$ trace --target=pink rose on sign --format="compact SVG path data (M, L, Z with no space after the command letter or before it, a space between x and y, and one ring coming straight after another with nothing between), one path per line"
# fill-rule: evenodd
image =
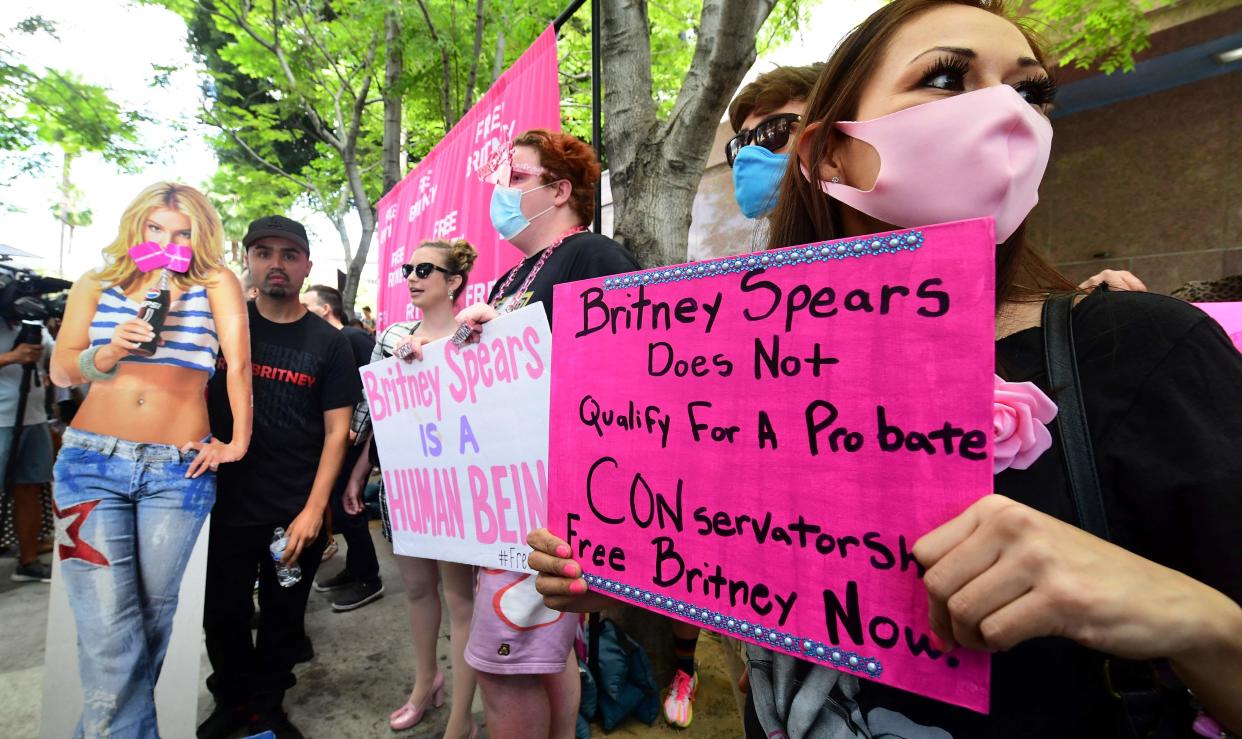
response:
M1026 469L1051 446L1051 435L1046 426L1056 417L1057 407L1046 394L1031 382L1009 383L996 375L994 386L993 436L994 440L994 474L1009 468Z

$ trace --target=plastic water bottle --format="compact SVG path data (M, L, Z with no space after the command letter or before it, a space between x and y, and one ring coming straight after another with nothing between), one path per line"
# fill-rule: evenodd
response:
M274 531L272 542L269 548L274 561L278 583L283 587L291 587L300 581L302 577L302 571L300 565L295 561L286 566L281 564L281 559L289 542L283 527L277 527Z

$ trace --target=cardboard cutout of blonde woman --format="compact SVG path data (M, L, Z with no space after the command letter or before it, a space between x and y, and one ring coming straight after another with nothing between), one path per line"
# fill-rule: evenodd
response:
M72 287L51 364L52 381L61 386L91 382L88 396L67 431L53 472L59 578L63 579L76 626L83 709L75 736L158 737L154 691L168 645L182 574L216 494L215 468L244 456L251 432L251 387L247 315L240 281L224 264L221 219L201 192L178 183L158 183L143 190L122 215L116 240L103 251L104 265L83 275ZM211 440L204 389L215 369L217 352L227 361L228 383L237 430L230 445Z

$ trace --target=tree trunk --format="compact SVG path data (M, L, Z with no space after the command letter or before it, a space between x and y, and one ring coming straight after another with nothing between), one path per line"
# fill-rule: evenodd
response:
M351 151L345 157L345 169L348 177L354 204L359 217L361 232L357 247L348 266L346 286L343 295L345 309L352 312L355 303L361 275L366 262L376 225L376 216L373 204L366 192L359 164Z
M686 258L691 209L717 125L732 94L756 57L755 38L776 0L704 0L693 61L667 121L658 120L653 100L646 0L603 0L601 31L604 78L605 143L610 165L615 235L645 267L681 262Z
M64 277L64 257L66 250L66 232L70 217L70 190L71 184L70 177L72 157L68 152L63 152L63 159L60 210L59 219L61 223L58 253L58 274ZM70 231L70 244L73 236Z
M385 16L385 82L383 90L384 120L382 149L383 177L382 194L388 193L400 180L403 175L401 161L402 137L402 93L400 83L404 70L403 46L400 36L401 30L397 13L394 9Z

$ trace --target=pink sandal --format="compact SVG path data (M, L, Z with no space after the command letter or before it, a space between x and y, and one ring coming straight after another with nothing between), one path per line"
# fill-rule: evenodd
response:
M444 705L444 674L438 671L431 687L420 705L416 706L408 701L389 716L390 728L395 731L400 731L408 729L418 724L423 718L430 706L438 708Z

